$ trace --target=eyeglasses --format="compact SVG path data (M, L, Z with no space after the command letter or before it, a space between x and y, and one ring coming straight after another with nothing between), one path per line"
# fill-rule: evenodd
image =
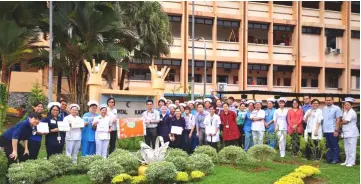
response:
M149 105L154 105L152 104L146 104Z

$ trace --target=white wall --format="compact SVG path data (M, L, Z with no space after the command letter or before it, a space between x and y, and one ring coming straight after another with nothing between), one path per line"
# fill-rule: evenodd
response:
M313 62L319 62L320 53L324 54L323 50L321 53L320 48L319 35L303 34L302 33L301 50L301 59L302 61Z
M351 44L350 51L351 59L351 63L359 64L360 62L360 39L351 38Z

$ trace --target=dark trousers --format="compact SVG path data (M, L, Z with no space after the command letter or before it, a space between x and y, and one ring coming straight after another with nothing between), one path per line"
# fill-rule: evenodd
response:
M109 155L115 150L116 144L117 135L117 131L115 130L116 131L112 131L110 134L109 150Z
M182 144L182 146L183 150L187 152L189 154L193 153L192 152L191 146L192 140L192 135L189 139L189 137L191 130L184 129L186 130L182 131L184 132L184 137L183 135L184 140L184 144Z
M183 136L181 135L174 135L175 139L175 140L170 142L170 147L173 148L177 148L182 149L182 146L181 145Z
M49 157L55 154L62 154L63 148L64 148L64 144L46 144L47 159L51 158Z
M145 141L147 145L151 146L154 150L155 146L155 144L157 136L157 128L146 128L146 135L143 137L145 137Z
M244 133L243 129L243 125L237 125L239 130L240 136L238 143L239 146L243 148L244 146L244 136L243 138Z
M339 137L334 137L333 133L324 133L324 137L326 138L326 147L328 148L328 152L326 154L326 160L329 162L335 161L333 162L339 162L339 156L340 152L339 145L338 146Z
M300 137L301 135L296 133L292 133L294 134L291 134L291 152L293 156L297 156L300 149ZM311 138L310 136L309 139Z
M225 141L227 140L224 141L225 147L229 146L233 146L231 145L236 146L237 146L239 141L238 139L233 139L235 140L229 140Z
M41 145L41 142L33 140L28 140L29 157L29 159L33 160L37 159Z
M312 140L311 137L312 136L311 133L308 133L308 139L307 141L305 155L308 160L315 159L319 160L321 156L320 149L319 150L318 144L319 140ZM312 144L313 142L313 146Z
M209 145L214 148L218 151L218 147L217 146L218 142L207 142L207 145Z

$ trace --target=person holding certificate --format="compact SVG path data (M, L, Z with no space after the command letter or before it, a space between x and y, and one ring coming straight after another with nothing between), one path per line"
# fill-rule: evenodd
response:
M111 97L107 100L108 109L107 110L107 114L110 119L112 123L112 132L110 134L109 152L110 155L113 151L114 151L116 146L117 132L117 109L114 108L115 104L115 99Z
M96 155L101 155L105 160L107 156L107 152L110 139L110 133L112 130L112 123L110 119L107 115L107 105L103 104L101 105L100 106L100 116L95 117L92 125L94 129L96 129L95 133L96 149Z
M173 148L180 148L181 150L181 144L182 140L183 130L185 129L186 123L184 118L182 117L181 116L181 112L180 108L176 108L175 111L175 115L176 116L172 117L172 120L170 124L170 131L169 138L171 142L170 141L170 146Z
M80 117L78 116L78 112L80 108L78 104L72 104L68 107L70 107L70 115L66 116L63 121L64 123L68 123L70 127L70 131L66 131L66 155L72 158L73 163L77 163L77 157L81 143L81 128L84 127L84 120Z
M98 114L96 113L98 106L98 102L93 100L90 100L87 105L89 106L89 112L88 112L83 115L83 119L85 123L85 126L82 131L81 147L82 151L82 156L94 155L95 153L95 131L92 126L93 121L96 116L98 116Z
M38 155L41 145L42 135L46 135L47 133L37 131L36 134L31 136L28 141L29 153L29 159L33 160L37 159ZM32 105L33 111L34 112L36 112L42 114L44 106L42 102L36 102Z
M217 149L217 144L219 141L219 128L221 124L221 122L220 117L216 114L215 113L216 108L213 106L209 106L210 114L206 116L204 121L206 134L207 137L206 138L208 144L216 149Z
M63 119L62 118L58 116L60 111L60 106L61 106L59 102L52 102L48 104L49 112L50 112L49 116L45 118L40 122L44 122L48 123L49 128L49 132L46 136L45 141L47 156L48 160L51 155L57 154L61 154L63 150L65 142L65 132L60 130L58 126L59 123L62 123Z

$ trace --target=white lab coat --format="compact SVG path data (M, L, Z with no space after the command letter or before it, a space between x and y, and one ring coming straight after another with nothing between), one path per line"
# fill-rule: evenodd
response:
M305 131L305 139L306 141L308 137L308 133L311 133L311 139L316 140L320 140L323 138L322 129L322 125L321 123L323 119L323 114L321 109L315 109L317 110L310 109L308 110L307 110L304 116L304 120L306 120L306 118L307 114L311 113L309 117L308 116L307 125ZM315 137L315 131L317 123L320 123L320 125L317 131L318 133L317 137L316 135Z
M359 132L357 126L357 116L356 112L352 109L348 110L350 111L344 111L342 119L343 120L349 121L347 122L349 123L342 125L342 129L343 137L346 138L353 137L357 137L359 136Z
M206 116L204 120L205 129L207 136L207 142L219 142L220 138L219 137L219 130L217 131L215 136L208 136L208 133L211 132L215 132L217 128L219 128L221 123L220 116L219 116L216 114L215 113L212 117L210 114Z
M68 140L81 140L82 135L81 128L70 128L70 131L68 131L67 130L65 139ZM63 120L63 122L66 122L70 124L70 125L75 122L80 122L84 123L84 121L81 117L77 116L75 117L72 115L67 115Z

